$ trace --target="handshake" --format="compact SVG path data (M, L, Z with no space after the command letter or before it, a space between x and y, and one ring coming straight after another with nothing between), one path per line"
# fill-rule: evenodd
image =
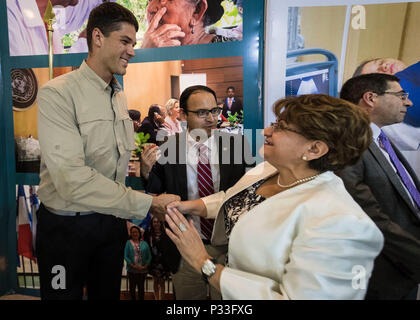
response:
M159 219L161 221L165 221L165 215L167 212L167 205L173 202L178 202L182 199L179 196L171 194L162 194L158 196L154 196L152 202L150 209L153 215Z

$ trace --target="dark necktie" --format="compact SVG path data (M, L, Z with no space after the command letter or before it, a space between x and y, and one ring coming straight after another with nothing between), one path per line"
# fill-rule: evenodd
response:
M397 170L397 172L401 179L403 183L409 192L412 198L416 204L419 209L420 207L420 194L415 185L413 184L404 167L398 158L389 140L382 130L378 138L380 146L387 152L392 162Z
M200 198L205 197L214 193L213 181L211 167L209 161L208 152L208 148L204 144L200 143L197 145L198 157L197 173L198 187L198 191ZM201 218L200 221L201 232L205 239L210 240L211 238L213 228L214 220L212 219Z

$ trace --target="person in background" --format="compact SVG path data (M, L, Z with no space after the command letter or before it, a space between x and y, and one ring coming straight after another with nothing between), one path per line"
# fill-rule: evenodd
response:
M406 92L402 89L396 76L378 73L371 73L349 79L343 86L340 94L342 98L355 104L369 116L373 133L373 140L359 162L344 169L340 174L348 191L380 229L385 237L385 245L383 250L376 260L366 298L371 299L415 299L420 278L420 183L415 173L400 152L389 140L386 134L382 131L383 127L402 121L407 110L412 104Z
M151 224L144 234L144 238L148 243L151 250L152 255L152 259L151 264L149 269L149 273L153 276L153 286L154 290L155 300L163 300L165 297L165 281L169 279L170 274L170 270L166 265L163 258L163 253L164 251L162 247L167 243L169 243L162 238L168 238L164 230L164 224L155 217L153 217L151 222Z
M137 134L138 133L141 125L140 118L141 120L141 115L140 111L132 109L130 109L129 111L128 109L129 115L130 117L133 122L134 130Z
M139 129L139 132L143 132L145 135L149 133L150 137L149 140L146 142L156 144L158 132L164 129L165 115L166 111L165 108L157 104L154 104L149 107L148 115L143 120Z
M222 115L226 118L230 117L229 116L228 111L233 116L236 112L239 118L240 116L241 118L241 112L243 109L242 101L238 98L235 97L235 89L233 86L229 86L226 91L227 96L223 101L223 106Z
M142 240L140 227L135 226L130 227L130 239L127 241L124 252L124 258L126 262L128 280L129 282L129 288L131 300L136 300L136 286L138 289L139 300L144 300L144 285L148 271L149 266L152 260L152 257L149 246L146 241Z
M334 171L355 163L370 143L372 136L367 115L357 107L343 100L324 95L305 95L278 100L273 106L277 121L264 130L265 141L261 151L266 161L249 171L230 189L196 200L169 204L166 220L170 228L166 229L168 235L176 245L185 260L215 288L220 291L224 300L235 299L247 300L276 299L363 299L366 293L365 287L355 284L355 266L364 274L363 283L368 283L375 260L383 246L383 236L378 228L347 192L341 179L335 175ZM228 257L226 266L216 262L201 242L193 223L187 220L180 212L209 218L216 217L211 243L229 243Z
M176 99L169 99L166 104L165 106L168 114L165 119L165 123L167 124L168 128L168 133L169 135L173 135L182 131L182 128L180 120L179 122L180 112L179 101Z
M383 73L397 76L400 80L399 82L402 88L408 93L413 104L413 107L409 108L405 114L404 121L384 127L383 130L399 150L401 151L415 171L418 176L420 176L420 61L410 66L399 60L391 58L378 58L365 61L358 66L353 76L372 73Z

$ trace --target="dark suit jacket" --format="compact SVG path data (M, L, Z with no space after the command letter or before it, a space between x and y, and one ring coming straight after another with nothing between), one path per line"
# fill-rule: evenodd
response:
M243 110L243 106L241 100L235 97L230 110L228 109L227 98L224 99L223 106L222 114L226 119L228 116L227 112L230 111L233 116L237 111L239 117L241 117L241 115L240 111Z
M179 195L183 201L188 200L187 179L186 154L186 131L169 137L168 145L176 146L176 162L172 164L167 163L163 164L156 163L150 172L148 180L145 184L147 192L159 194L166 192L166 193ZM220 178L220 191L224 191L233 186L245 173L246 167L250 167L255 165L249 146L243 136L219 132L215 134L216 143L218 147ZM169 240L170 244L162 246L167 249L163 256L166 264L174 274L179 268L180 255L175 245ZM168 150L166 156L175 150ZM237 140L232 139L237 136Z
M148 132L150 136L150 137L148 141L146 142L151 143L155 143L156 145L156 140L157 132L158 132L160 128L157 126L153 120L154 119L149 119L149 117L145 117L141 124L141 125L138 130L138 132L142 132L146 135Z
M411 201L397 175L392 167L376 144L373 141L358 163L345 169L339 174L343 180L347 190L377 225L384 235L385 240L384 247L380 255L376 258L374 267L367 291L366 299L402 299L414 289L420 281L420 219ZM399 158L413 179L419 191L420 183L415 173L399 151L394 147Z

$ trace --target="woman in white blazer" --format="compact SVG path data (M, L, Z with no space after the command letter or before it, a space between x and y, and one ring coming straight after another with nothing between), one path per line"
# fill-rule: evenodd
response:
M262 150L266 161L251 170L230 189L198 200L174 203L168 206L167 221L171 229L166 231L184 258L216 288L220 290L224 299L364 299L374 260L383 247L383 236L376 226L347 192L342 181L333 172L356 162L372 140L368 116L356 106L342 100L324 95L306 95L280 100L273 106L278 121L264 130L265 142ZM214 263L205 249L192 221L188 222L180 212L216 219L211 242L216 245L229 242L228 258L225 266Z

